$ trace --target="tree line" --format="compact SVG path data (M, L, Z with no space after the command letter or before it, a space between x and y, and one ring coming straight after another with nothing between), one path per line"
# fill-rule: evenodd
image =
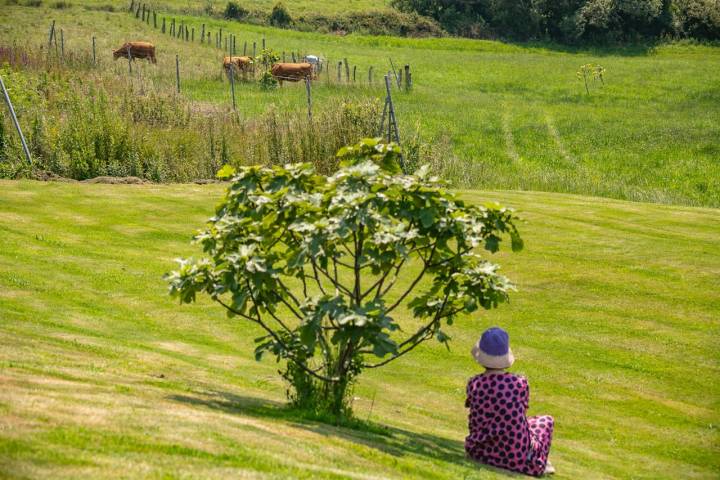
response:
M568 44L589 43L612 43L651 40L666 38L693 38L701 40L720 40L720 1L716 0L392 0L392 6L403 12L411 12L434 19L450 34L475 38L495 38L524 41L531 40L550 40Z

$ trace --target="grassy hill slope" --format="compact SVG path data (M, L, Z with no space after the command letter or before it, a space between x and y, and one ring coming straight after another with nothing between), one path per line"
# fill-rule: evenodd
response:
M282 410L283 388L272 361L254 362L251 342L258 332L207 303L181 307L169 299L161 275L173 267L174 257L199 253L188 242L191 233L210 215L221 186L119 186L1 181L0 186L0 434L0 478L381 478L454 479L504 478L506 474L464 461L462 441L465 434L464 383L477 369L467 353L481 330L496 323L509 329L517 359L515 370L530 377L532 414L551 413L558 423L551 458L558 468L557 478L715 478L720 467L718 338L720 303L720 214L718 210L651 205L576 196L525 192L467 192L462 195L473 201L496 199L518 208L528 223L522 226L527 249L519 254L502 254L498 260L520 288L509 306L457 322L448 332L454 337L450 353L433 343L387 368L365 374L355 389L357 416L388 428L357 431L304 421Z
M63 10L7 6L0 11L0 45L18 43L35 47L45 43L51 18L63 29L67 51L89 51L93 34L98 37L99 75L128 78L127 63L111 61L110 50L128 39L149 39L158 46L159 65L137 64L129 88L141 95L155 91L174 92L176 53L180 59L183 95L195 100L194 116L218 106L230 108L229 84L222 79L221 66L222 51L197 41L202 23L215 34L219 29L236 35L238 48L265 40L276 52L298 51L322 55L331 65L329 77L323 74L313 87L314 109L335 108L340 98L384 98L379 76L390 70L389 57L397 65L411 64L415 90L394 93L402 138L407 140L417 129L424 140L444 145L458 158L446 160L441 167L459 186L569 192L654 202L712 206L720 206L720 90L716 80L720 74L720 47L670 45L649 49L634 49L577 51L459 39L407 39L350 35L342 37L258 27L200 17L173 16L197 32L195 43L174 39L123 11L109 12L84 9L92 5L82 2ZM297 83L269 93L252 84L237 85L240 117L249 120L270 109L302 112L306 107L305 89ZM600 63L607 69L604 87L593 83L589 96L575 74L580 64ZM345 57L357 71L357 83L350 85L335 83L337 62ZM367 86L368 67L374 66L375 84Z

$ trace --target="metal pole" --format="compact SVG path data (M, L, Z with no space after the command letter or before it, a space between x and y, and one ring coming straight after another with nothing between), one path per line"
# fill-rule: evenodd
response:
M392 69L393 74L397 83L398 88L401 86L398 77L397 73L391 58L389 58L389 59Z
M385 78L388 106L389 107L388 114L389 125L392 125L395 135L395 139L398 144L400 144L400 140L395 115L394 106L392 100L391 93L390 80L388 75Z
M32 165L32 161L29 150L19 124L12 104L8 93L1 76L0 77L0 85L2 89L6 103L7 103L13 122L18 133L20 137L23 149L29 164Z

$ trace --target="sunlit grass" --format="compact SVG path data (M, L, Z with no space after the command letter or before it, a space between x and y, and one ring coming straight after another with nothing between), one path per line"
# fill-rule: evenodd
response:
M252 350L257 331L205 301L181 307L169 298L161 275L174 267L173 258L201 253L188 243L191 234L210 215L223 186L114 186L1 181L0 190L0 466L9 478L152 478L169 477L192 478L504 478L504 474L466 462L461 444L465 434L464 385L477 370L467 351L483 329L496 323L507 328L518 360L514 369L530 377L532 414L554 414L557 426L551 458L558 468L557 478L713 478L720 467L717 456L720 388L717 351L720 274L720 215L717 210L652 205L567 195L520 192L462 192L471 201L498 200L517 208L527 222L521 227L527 248L519 254L504 253L495 258L520 288L509 305L456 322L447 332L453 337L450 352L432 343L387 368L365 373L356 387L354 405L357 416L378 426L354 431L306 421L283 409L284 388L273 361L254 362Z

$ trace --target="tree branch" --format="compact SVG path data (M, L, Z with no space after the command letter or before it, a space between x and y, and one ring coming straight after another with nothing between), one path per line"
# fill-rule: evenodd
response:
M412 283L410 286L393 305L386 310L386 313L388 313L395 309L407 296L415 287L422 278L429 267L427 261L423 259L424 266L420 273ZM437 243L436 241L428 258L429 261L432 257L437 247Z
M420 344L432 337L432 332L429 330L442 318L440 314L441 314L445 307L450 294L448 290L440 308L435 315L432 320L407 339L398 345L398 349L402 349L405 345L411 344L408 348L391 357L376 364L363 364L363 368L376 368L385 365L409 352Z
M275 341L281 345L288 359L290 360L306 372L322 381L336 383L341 379L323 376L318 374L296 358L290 351L286 344L282 341L276 333L271 329L260 319L259 314L257 318L253 318L234 309L216 297L215 301L219 303L228 310L237 315L247 319L261 326ZM257 305L253 298L253 303L257 312Z

